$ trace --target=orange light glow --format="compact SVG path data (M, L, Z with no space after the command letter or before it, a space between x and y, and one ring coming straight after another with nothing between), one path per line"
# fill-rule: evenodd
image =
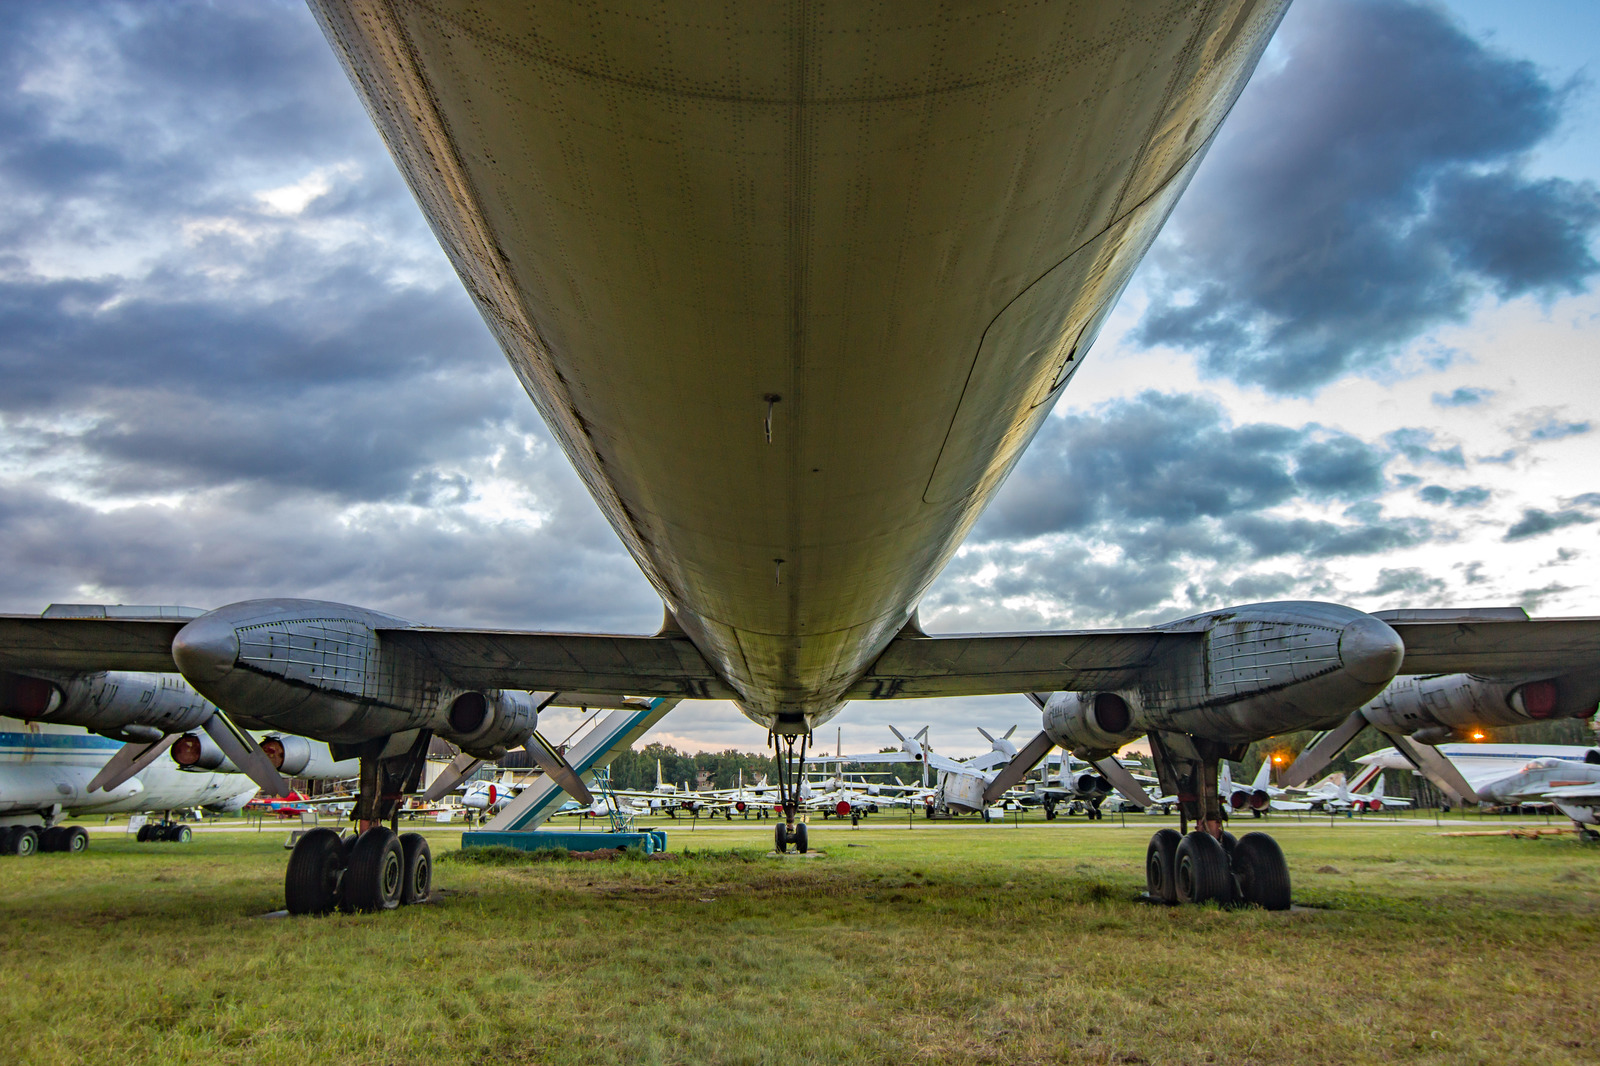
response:
M1475 731L1470 738L1474 741L1480 742L1486 739L1486 734L1481 731Z
M1280 765L1285 761L1285 757L1281 754L1274 754L1272 757L1272 762L1276 765Z

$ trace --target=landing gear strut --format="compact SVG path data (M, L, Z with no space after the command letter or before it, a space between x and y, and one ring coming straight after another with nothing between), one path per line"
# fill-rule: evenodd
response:
M795 821L798 808L800 783L803 779L805 753L811 738L809 733L797 734L779 734L773 731L769 736L769 743L773 748L777 765L779 802L785 820L774 828L774 850L780 854L785 853L792 842L797 852L806 853L809 848L806 823Z
M398 834L398 812L406 794L417 790L432 733L420 729L407 747L395 744L396 738L387 738L357 747L360 763L360 790L351 816L358 826L358 835L343 836L331 828L315 828L302 836L292 852L285 878L286 907L291 914L328 914L336 908L349 912L379 911L426 900L431 892L431 851L421 833Z
M1218 790L1220 760L1242 757L1243 751L1184 734L1151 732L1149 739L1162 790L1179 798L1180 831L1165 828L1154 833L1147 850L1147 890L1149 897L1169 903L1240 903L1283 911L1290 907L1290 880L1286 861L1276 841L1266 833L1251 832L1238 839L1223 829L1228 815Z

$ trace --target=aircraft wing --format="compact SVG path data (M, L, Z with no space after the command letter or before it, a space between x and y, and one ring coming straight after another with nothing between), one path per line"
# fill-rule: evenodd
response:
M1406 651L1400 674L1472 673L1481 676L1513 675L1548 670L1592 667L1600 652L1600 617L1473 619L1389 618L1379 613L1402 638ZM1418 611L1403 614L1425 615L1430 612Z
M1202 641L1204 635L1198 632L1129 629L1054 633L900 637L891 642L866 675L849 690L848 699L874 699L986 695L1078 689L1115 688L1130 684L1163 653Z
M172 641L188 620L179 619L68 618L33 615L0 615L0 667L69 672L90 672L110 670L175 673L177 669L171 654Z
M1203 632L1178 629L1126 629L1072 632L898 637L845 696L854 699L962 696L1126 687L1163 656L1203 642ZM378 628L379 640L410 650L462 686L590 694L720 699L739 698L688 639L680 635L630 636L410 627ZM1386 612L1407 647L1402 674L1466 672L1490 676L1590 666L1600 654L1600 617L1548 619L1470 617L1458 612ZM180 618L77 618L0 615L0 668L72 671L125 670L173 673L171 642L188 620Z

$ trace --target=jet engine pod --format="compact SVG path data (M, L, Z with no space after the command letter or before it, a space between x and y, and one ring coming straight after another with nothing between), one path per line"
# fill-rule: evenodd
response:
M37 720L45 717L61 706L63 699L61 690L53 683L37 678L0 671L0 715L28 720Z
M490 690L463 692L447 705L444 724L435 731L470 754L487 759L499 758L509 749L525 745L538 726L538 710L533 698L527 693Z
M183 770L235 773L240 772L206 733L186 733L173 743L170 752L175 763Z
M1046 706L1043 717L1045 730L1056 744L1083 757L1093 759L1103 758L1143 734L1144 730L1134 725L1139 697L1135 693L1123 694L1111 692L1061 692L1052 697Z

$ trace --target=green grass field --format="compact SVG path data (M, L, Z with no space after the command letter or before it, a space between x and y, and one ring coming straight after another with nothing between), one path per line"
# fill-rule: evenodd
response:
M460 830L432 833L441 901L381 915L294 919L259 917L280 906L285 832L199 834L191 845L136 843L98 832L88 854L0 859L0 1061L11 1063L888 1063L1541 1063L1600 1062L1600 1027L1588 997L1600 981L1600 849L1571 838L1442 837L1432 824L1288 823L1280 834L1304 909L1285 914L1140 905L1143 853L1154 820L1119 822L905 827L813 825L819 859L769 858L771 822L711 830L667 823L676 860L482 865L448 861ZM1495 828L1474 819L1448 828Z

